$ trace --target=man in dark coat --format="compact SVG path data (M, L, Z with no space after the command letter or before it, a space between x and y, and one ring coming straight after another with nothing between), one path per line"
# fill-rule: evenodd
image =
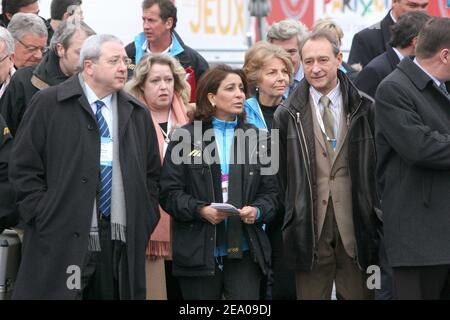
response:
M377 227L379 223L376 213L378 206L375 179L375 164L376 158L373 127L373 100L357 90L348 78L339 68L342 57L336 37L330 31L320 30L312 33L302 42L301 55L305 77L286 103L275 111L274 128L279 129L280 141L280 168L279 173L285 209L283 235L286 264L296 271L297 299L331 299L332 288L335 281L337 295L345 299L370 299L373 295L366 286L366 267L377 263Z
M4 229L15 225L18 217L10 184L8 180L8 164L12 142L12 137L8 128L4 120L0 114L0 233L2 233Z
M392 0L392 8L384 18L383 20L355 34L353 38L348 61L349 64L355 64L359 63L364 67L374 58L386 51L391 37L391 32L390 27L397 22L401 15L407 12L416 11L421 11L426 12L429 4L429 0Z
M386 51L372 60L358 75L355 81L355 85L362 91L373 97L380 82L395 69L400 60L406 57L414 55L418 33L429 18L428 14L421 12L410 12L401 16L397 23L391 27L392 31L391 39Z
M448 293L450 265L450 202L448 194L450 186L450 97L448 93L450 74L450 18L432 18L419 33L416 50L416 60L403 59L398 66L380 85L376 93L376 144L378 156L377 173L383 213L385 242L388 261L393 268L394 292L397 299L430 299L449 298L443 294Z
M10 83L4 94L0 100L0 112L5 119L10 128L12 134L15 135L25 111L33 95L40 90L62 83L71 76L79 71L79 53L82 45L85 39L95 32L83 22L64 21L56 31L52 40L50 51L45 55L39 64L19 69L11 79Z
M129 62L122 43L118 38L108 35L93 35L84 42L80 55L82 72L59 85L38 92L33 98L17 133L11 156L15 160L10 163L10 180L17 194L17 201L21 217L26 223L24 236L22 260L14 290L13 299L146 299L145 250L151 233L159 220L158 199L158 186L160 163L156 134L148 109L122 90L127 77L127 66Z
M136 36L134 41L126 46L126 50L128 57L132 59L132 64L129 69L129 76L130 78L135 66L141 60L142 56L148 53L166 53L176 58L185 69L188 75L187 79L191 87L191 102L195 102L195 92L196 84L202 75L209 67L208 63L198 52L184 44L180 37L175 31L177 20L177 9L172 0L143 0L142 7L143 31Z

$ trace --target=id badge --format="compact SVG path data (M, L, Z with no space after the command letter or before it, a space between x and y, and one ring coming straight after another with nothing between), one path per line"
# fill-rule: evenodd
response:
M112 167L113 153L113 146L112 139L108 137L101 137L101 142L100 159L100 163L103 167L104 166Z
M228 174L223 174L221 178L222 196L223 203L226 203L228 200Z
M334 151L336 151L337 141L336 139L330 139L331 143L332 146Z

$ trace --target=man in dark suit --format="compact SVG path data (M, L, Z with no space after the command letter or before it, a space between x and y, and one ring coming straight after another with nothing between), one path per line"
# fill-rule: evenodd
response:
M415 54L415 50L418 34L422 27L428 21L429 16L422 12L410 12L401 16L398 22L391 27L392 31L392 37L386 51L372 60L358 75L355 81L355 85L362 91L373 97L380 82L395 69L398 63L405 57L412 56Z
M11 155L9 177L17 196L17 200L20 216L25 223L22 259L12 298L19 299L146 299L145 252L149 237L159 220L158 189L160 162L157 139L154 126L147 108L122 90L127 78L127 67L130 62L122 43L117 37L109 35L94 35L84 41L80 54L81 73L73 76L63 83L38 92L33 98L16 135Z
M384 220L385 243L388 260L393 269L394 289L395 297L399 299L432 299L447 298L450 270L450 201L448 195L450 188L450 97L448 93L450 76L450 18L433 18L423 27L418 36L415 60L403 59L398 66L380 85L376 93L376 143L378 159L377 168L377 176Z
M391 32L390 28L405 12L418 11L426 12L429 4L429 0L393 0L391 9L382 21L362 30L354 35L348 61L349 64L355 64L359 63L364 67L374 58L387 50L388 44L391 37Z

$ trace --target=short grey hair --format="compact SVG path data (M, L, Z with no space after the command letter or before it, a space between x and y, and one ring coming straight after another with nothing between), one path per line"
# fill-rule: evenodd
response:
M298 37L297 38L299 46L301 42L308 34L308 30L306 26L300 22L296 20L292 19L285 19L273 24L270 28L267 35L267 41L272 42L275 40L283 41L288 40L294 37Z
M22 39L25 34L31 34L36 35L40 37L48 37L48 31L43 19L37 15L32 13L23 13L19 12L19 13L14 14L7 28L16 42Z
M123 42L117 37L113 35L105 34L101 34L97 35L93 35L86 39L81 49L80 54L80 70L84 70L84 62L87 60L91 60L97 63L102 53L101 49L103 44L107 42L114 42L123 45Z
M0 42L2 42L5 44L4 53L5 54L9 56L10 55L14 52L15 47L14 42L14 40L11 34L6 28L2 27L0 27Z
M96 34L95 31L82 21L73 20L67 19L69 20L62 21L56 30L51 40L50 44L50 48L56 53L56 45L61 44L66 51L70 47L72 37L79 31L84 32L88 37Z

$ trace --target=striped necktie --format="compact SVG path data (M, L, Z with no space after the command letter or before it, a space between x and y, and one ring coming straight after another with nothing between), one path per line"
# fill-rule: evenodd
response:
M330 163L334 156L334 150L336 142L334 130L334 118L332 113L330 109L330 99L325 95L320 98L320 102L322 103L323 107L322 118L324 126L325 134L324 136L328 155L329 155Z
M112 180L112 166L101 165L100 181L101 183L100 188L99 207L98 205L99 210L104 217L109 217L111 212L111 202ZM95 103L97 107L96 116L97 121L101 138L110 138L110 134L108 126L105 119L101 113L102 107L106 107L102 101L98 100Z

